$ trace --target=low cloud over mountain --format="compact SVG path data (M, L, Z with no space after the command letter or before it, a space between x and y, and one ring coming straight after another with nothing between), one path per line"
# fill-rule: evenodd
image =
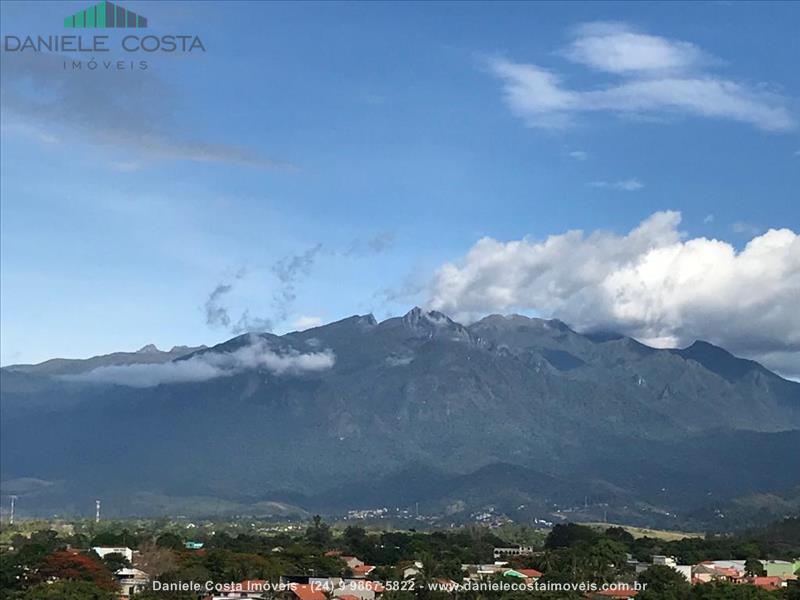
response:
M221 377L228 377L249 369L264 369L276 375L294 375L310 371L319 371L331 368L335 362L335 355L328 350L318 352L302 353L292 350L278 352L270 348L266 341L250 335L249 343L231 352L201 351L184 360L153 364L136 364L103 366L84 373L61 376L67 381L101 383L143 388L172 383L200 382Z

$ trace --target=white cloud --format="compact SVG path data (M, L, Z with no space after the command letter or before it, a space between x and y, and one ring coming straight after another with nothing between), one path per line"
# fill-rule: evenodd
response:
M632 178L613 182L603 181L593 181L588 183L587 186L589 187L601 189L614 189L622 191L637 191L642 189L645 187L642 182L635 178Z
M588 153L584 151L580 150L575 150L568 153L568 156L574 159L580 161L585 161L588 157Z
M434 275L428 305L466 320L486 313L529 310L562 319L579 330L614 329L656 346L681 346L703 338L741 355L758 359L790 375L785 366L793 360L796 374L800 374L800 311L796 310L800 292L800 236L788 229L773 229L750 240L740 252L724 241L704 238L687 239L679 231L680 213L659 211L624 236L598 230L588 235L578 229L537 241L526 239L504 242L489 238L480 239L459 262L445 264Z
M714 222L715 218L714 214L709 214L704 217L703 222L705 224L710 224Z
M302 354L296 351L276 352L262 339L252 335L249 344L230 352L220 352L210 351L194 355L187 359L158 364L143 364L121 365L100 367L86 373L62 376L66 380L120 385L132 387L152 387L167 383L201 382L216 378L230 376L252 369L262 369L277 375L291 374L298 375L306 372L321 371L331 368L335 362L335 355L329 350Z
M297 330L301 331L322 325L323 321L321 317L313 316L302 315L293 320L292 327Z
M489 70L502 81L506 101L512 113L524 120L530 127L561 128L570 125L577 114L599 112L651 116L674 114L739 121L767 131L787 131L796 127L795 118L786 107L786 100L777 94L719 77L702 69L709 61L698 48L688 43L639 33L622 24L589 24L578 29L577 36L562 54L596 71L618 77L591 89L570 89L563 84L560 75L534 64L518 63L498 57L489 61Z
M687 71L711 61L695 44L636 32L624 23L595 22L582 25L575 30L575 37L563 54L571 60L596 70L619 74Z

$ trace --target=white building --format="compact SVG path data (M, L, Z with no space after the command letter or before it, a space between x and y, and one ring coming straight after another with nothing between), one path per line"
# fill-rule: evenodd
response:
M669 567L680 573L690 582L692 581L692 565L679 565L674 557L670 556L657 555L653 555L651 559L652 561L652 565L660 565ZM640 572L637 564L637 573Z
M495 547L493 552L495 560L496 559L509 556L532 556L534 552L533 546L517 546L515 547Z
M132 568L123 568L116 571L114 574L120 587L120 598L129 598L140 592L144 591L149 583L150 579L148 574L138 569Z

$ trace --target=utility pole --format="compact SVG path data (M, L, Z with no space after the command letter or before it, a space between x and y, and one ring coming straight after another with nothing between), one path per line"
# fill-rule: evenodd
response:
M13 526L14 522L15 504L17 497L16 495L11 495L10 498L10 511L9 526Z
M96 506L95 523L99 523L100 519L100 516L101 502L98 498L96 501Z

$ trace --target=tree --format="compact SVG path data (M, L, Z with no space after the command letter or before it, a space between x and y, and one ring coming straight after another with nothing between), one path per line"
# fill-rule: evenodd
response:
M747 575L752 577L759 576L763 576L767 574L761 561L753 557L746 559L745 566L745 571Z
M670 567L663 565L653 565L639 575L638 581L646 586L645 590L637 596L637 600L688 600L691 596L691 585L682 574Z
M136 548L138 544L138 540L136 536L127 529L118 530L112 529L108 529L98 533L91 539L90 546L103 546L118 547L122 546Z
M140 546L140 551L135 565L152 577L156 577L166 572L174 570L178 567L178 563L175 552L168 548L158 546L151 542L146 542Z
M634 536L622 527L616 526L614 527L610 527L605 530L605 535L613 540L623 543L629 546L635 541Z
M107 568L102 564L85 555L70 551L59 551L45 556L36 572L35 579L39 582L57 581L66 580L91 582L100 589L113 591L117 589L116 582Z
M594 542L599 536L595 531L588 527L572 523L565 524L556 524L547 536L544 545L546 549L555 549L573 546L581 542Z
M171 532L165 532L156 538L156 545L161 548L165 548L173 550L180 550L184 549L184 544L182 538Z
M345 530L342 536L342 541L346 552L362 557L370 551L371 547L366 531L363 527L352 526L348 526Z
M60 581L53 583L42 583L35 586L26 591L22 597L22 600L115 600L116 596L113 592L99 587L90 582L82 581Z
M319 515L315 515L313 518L312 523L307 529L305 535L307 541L311 544L322 547L327 547L330 543L332 539L332 536L329 525L325 523Z
M578 547L578 563L582 572L580 578L597 582L609 582L617 578L626 565L626 547L619 542L607 539L600 539L592 544L583 544Z
M131 567L131 562L123 555L119 553L110 553L102 557L103 564L113 573L122 568L127 568Z

